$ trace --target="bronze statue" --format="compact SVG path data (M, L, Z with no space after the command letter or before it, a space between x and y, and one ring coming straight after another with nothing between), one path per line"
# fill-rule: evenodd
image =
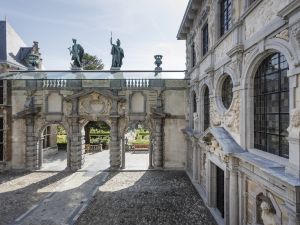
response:
M112 34L111 37L110 42L112 46L111 52L112 58L112 64L111 68L120 68L122 65L122 61L124 57L124 52L122 48L120 47L121 43L119 39L117 39L116 44L113 44L112 41Z
M81 45L76 43L77 42L76 39L72 39L73 43L73 46L68 48L70 52L70 55L72 55L71 61L72 59L73 61L72 67L78 67L78 68L82 67L82 59L84 54L84 50L82 46Z

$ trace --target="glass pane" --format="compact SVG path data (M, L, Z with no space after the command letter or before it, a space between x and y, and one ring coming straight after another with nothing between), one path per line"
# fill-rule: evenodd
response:
M279 155L279 136L273 135L271 135L267 134L267 152L274 154Z
M286 137L281 137L280 140L281 145L280 147L281 153L280 151L280 156L287 158L289 157L289 146L288 141Z
M280 112L285 113L289 113L289 92L283 92L279 95L281 96L280 101Z
M276 134L279 135L279 115L267 115L267 122L266 120L267 128L267 132L272 134Z
M287 128L289 127L289 114L281 114L280 117L281 121L280 125L281 125L280 135L287 136L288 136Z
M277 93L275 94L270 94L266 95L266 113L278 113L279 111L279 101L278 97L279 97Z
M272 92L277 92L279 89L279 79L278 81L279 76L278 72L276 72L265 76L266 82L266 91L267 93Z

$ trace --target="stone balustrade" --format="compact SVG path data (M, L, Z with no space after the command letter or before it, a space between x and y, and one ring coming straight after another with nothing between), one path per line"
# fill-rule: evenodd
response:
M126 87L129 88L145 88L149 87L149 79L126 79Z
M43 88L63 88L67 87L67 80L61 79L56 79L54 80L43 80Z

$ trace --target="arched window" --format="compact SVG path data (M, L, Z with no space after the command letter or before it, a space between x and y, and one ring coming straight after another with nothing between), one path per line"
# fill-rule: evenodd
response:
M288 65L284 56L280 53L274 53L263 61L259 67L255 76L254 83L254 147L261 150L287 158L289 157L289 150L287 138L288 134L287 129L289 125L289 87L287 75Z
M205 130L209 127L210 123L210 104L209 93L209 89L206 85L204 92L204 130Z
M227 75L224 81L223 80L222 89L222 102L225 108L228 109L229 109L230 106L233 98L233 84L230 76Z
M197 111L197 103L196 94L193 90L192 98L193 96L193 113L196 113Z

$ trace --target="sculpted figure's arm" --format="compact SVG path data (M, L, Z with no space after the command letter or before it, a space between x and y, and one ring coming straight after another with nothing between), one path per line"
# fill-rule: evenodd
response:
M110 39L110 44L113 45L112 42L112 36Z

